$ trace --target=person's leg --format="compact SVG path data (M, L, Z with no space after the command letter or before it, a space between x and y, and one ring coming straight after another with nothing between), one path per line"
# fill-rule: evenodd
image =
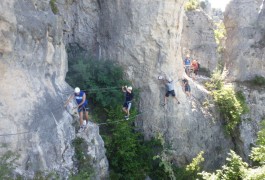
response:
M130 114L131 105L131 102L129 102L128 104L127 113L128 118Z
M175 98L173 99L177 99L176 100L179 105L180 103L175 94L174 90L170 92L172 93L170 94Z
M164 104L165 106L167 102L167 98L169 97L170 92L168 91L167 91L164 98Z
M80 122L80 127L82 127L83 123L83 113L82 109L79 113L79 116L80 120L79 118Z
M126 101L123 105L122 111L123 110L127 115L127 105Z
M84 113L85 113L85 118L87 123L89 119L88 111L89 107L88 109L88 105L86 105Z

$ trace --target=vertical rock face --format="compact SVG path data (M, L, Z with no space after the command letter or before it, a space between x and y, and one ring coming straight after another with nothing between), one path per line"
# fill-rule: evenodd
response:
M99 12L100 8L99 5L98 0L83 0L77 1L70 0L64 1L59 6L61 9L60 13L61 13L64 19L64 38L66 44L72 44L77 45L85 50L89 53L95 55L99 55L98 49L99 43L98 45Z
M195 98L191 101L185 96L181 86L181 79L184 74L181 53L181 41L183 10L184 1L177 1L172 0L162 1L158 0L136 1L125 1L121 0L113 1L101 1L100 22L100 52L102 57L115 60L121 64L125 69L127 76L132 82L135 88L140 88L140 103L132 106L137 106L142 113L138 117L136 123L142 130L147 138L153 136L157 133L163 134L165 138L171 145L175 158L171 160L180 165L186 164L201 151L205 151L207 161L204 166L210 169L220 165L223 161L226 153L232 146L231 141L224 136L222 126L215 115L209 110L204 110L202 103L208 98L207 93L201 86L191 83L192 92ZM162 82L156 78L161 75L175 79L175 91L181 104L177 104L172 97L169 97L167 106L162 108L161 104L164 100L165 92L165 87ZM210 40L204 35L204 39L208 46L213 43L212 34L208 31L206 32L210 34ZM205 16L200 16L206 23L208 20Z
M265 16L264 1L260 0L256 1L238 0L232 0L225 11L224 21L227 31L227 35L225 57L227 68L229 73L228 78L233 81L243 81L250 80L256 76L256 75L265 77L265 59L264 55L265 41L264 36L265 38ZM244 83L238 83L237 90L243 91L246 97L250 112L242 117L242 123L240 124L237 142L240 155L247 160L252 146L255 142L256 134L259 130L259 124L262 119L264 119L265 114L264 109L264 88L260 88L256 89L256 87L250 86Z
M187 11L185 14L184 19L184 23L183 27L181 44L182 48L183 55L190 53L191 57L197 58L202 67L206 68L212 71L217 67L218 60L217 53L217 45L215 40L214 31L214 24L211 18L202 11L201 10L197 10L195 11Z
M265 72L264 70L265 66L264 51L264 26L265 22L261 20L264 19L264 9L265 8L261 9L262 5L262 0L253 1L243 0L232 0L226 9L224 21L227 31L226 52L226 56L225 58L227 67L229 70L229 76L231 80L236 80L243 81L248 80L252 78L257 75L265 76Z
M3 0L0 4L0 68L1 72L0 79L0 84L2 87L0 90L0 121L1 133L0 140L1 146L0 150L2 155L8 148L19 155L17 172L27 177L33 177L35 171L56 171L63 177L67 177L73 167L72 159L74 152L71 142L75 137L75 133L72 124L72 117L63 109L63 102L67 99L63 92L71 90L69 86L64 81L67 68L67 57L63 40L64 23L61 16L53 14L48 1L35 1L27 0L23 1ZM92 135L93 138L99 134Z
M104 147L104 143L102 139L99 134L99 127L96 125L90 122L88 122L87 127L85 131L78 134L77 136L80 137L84 139L87 145L87 149L86 151L88 155L91 159L90 158L91 165L93 168L93 176L90 178L100 180L109 178L108 177L108 163L107 159L105 155L106 151Z
M43 13L43 11L49 9L49 4L44 2L18 1L4 1L0 4L1 14L0 26L1 30L1 59L0 63L1 71L0 83L2 87L0 91L1 117L1 133L7 136L1 136L1 143L5 143L8 148L20 155L19 162L21 169L16 170L23 174L31 176L34 171L55 169L64 175L68 170L66 169L72 166L72 160L73 150L70 145L71 140L74 135L74 130L71 125L71 117L62 109L62 91L69 88L64 81L66 66L66 57L65 48L62 42L62 30L57 23L60 23L60 19L55 17L50 11ZM2 153L7 149L1 148Z

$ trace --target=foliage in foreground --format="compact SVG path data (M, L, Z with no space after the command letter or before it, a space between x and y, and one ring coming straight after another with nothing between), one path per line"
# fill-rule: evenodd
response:
M3 154L4 155L0 157L0 179L11 179L12 175L12 170L15 169L15 165L16 161L18 158L18 157L15 153L11 151L7 151L7 152Z
M264 165L265 163L265 121L264 119L261 123L261 129L258 133L257 141L256 143L257 147L253 147L251 153L250 157L251 157L252 160L259 162L259 163Z
M198 174L203 176L201 177L206 180L232 180L230 179L237 180L261 180L265 179L265 165L264 167L265 159L265 147L264 149L265 143L265 121L263 120L261 124L261 129L258 133L258 136L256 144L257 146L252 148L251 155L250 153L250 158L255 161L259 162L259 166L251 167L247 163L243 162L241 157L238 156L235 152L231 150L227 159L226 158L227 162L220 170L216 170L214 173L202 172Z
M201 162L203 162L202 153L200 153L198 157L194 159L192 163L185 168L179 168L175 166L172 162L174 156L170 148L164 140L162 134L157 134L157 137L149 141L145 141L141 134L137 133L134 128L130 121L123 121L120 123L114 123L111 127L111 136L104 136L105 145L107 149L107 156L109 160L111 171L111 179L143 179L148 176L152 179L179 179L177 180L191 179L192 180L198 177L197 173L200 169ZM122 118L122 115L119 109L113 109L109 111L109 122L111 122Z
M211 179L218 180L240 180L244 178L246 174L246 170L248 166L248 164L242 161L242 158L238 156L235 152L231 150L229 154L228 153L229 157L226 159L227 161L226 165L222 166L222 168L221 170L217 170L216 172L211 174L211 173L204 172L200 173L202 175L203 179L207 180Z

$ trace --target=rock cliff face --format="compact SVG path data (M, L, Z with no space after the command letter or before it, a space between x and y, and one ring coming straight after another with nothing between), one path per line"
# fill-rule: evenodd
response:
M185 13L184 20L182 35L181 44L183 55L190 54L191 57L196 59L200 62L201 66L208 69L212 72L217 66L218 61L217 50L217 44L215 40L214 31L214 24L212 20L204 11L200 10L197 10L193 11L188 11Z
M211 69L216 65L215 47L211 23L202 12L192 12L186 20L183 28L183 5L186 0L157 0L131 1L117 0L113 1L105 0L56 0L59 11L58 15L53 14L48 1L26 0L22 1L8 0L2 0L0 6L0 68L1 72L0 79L0 98L1 134L0 139L1 143L20 154L18 172L32 178L34 170L58 171L62 177L66 177L73 167L72 159L74 152L71 142L75 137L72 116L63 109L62 104L67 97L63 92L72 90L64 81L67 68L67 60L66 47L73 45L80 47L85 51L101 58L112 59L123 66L126 72L126 76L132 81L134 88L140 88L140 103L132 105L139 107L140 113L135 123L142 131L147 139L159 133L163 134L167 142L171 144L174 157L172 161L179 165L183 165L187 163L201 151L205 151L206 168L211 169L221 165L224 160L229 149L233 149L234 145L231 140L223 134L223 128L213 105L204 108L206 100L210 98L209 93L200 85L190 80L193 95L192 99L187 98L181 86L181 79L185 76L182 65L182 47L193 50L196 57L201 60L202 65ZM264 75L263 45L264 15L264 8L260 13L256 9L261 5L261 1L256 1L248 5L245 0L235 0L227 11L226 24L228 29L227 54L227 66L231 69L229 77L232 79L243 80L247 79L255 74ZM103 143L98 134L97 126L90 126L89 135L83 134L89 146L88 150L94 149L95 154L91 154L95 161L94 167L99 176L94 178L104 178L108 167L104 152ZM156 78L160 75L175 79L175 91L181 103L179 106L170 96L167 106L161 107L165 93L165 85ZM245 138L250 134L242 133L243 145L248 144L255 138ZM198 49L189 42L196 44L204 44L204 48ZM197 27L198 31L192 32L193 28L187 29L187 25ZM191 32L190 36L182 34L186 31ZM250 14L246 17L242 16L242 12ZM1 154L7 149L0 148ZM243 18L236 19L232 17L239 16ZM249 102L255 99L249 96ZM199 23L204 24L204 30ZM263 110L260 114L257 118L262 116ZM250 56L254 62L249 61ZM253 110L253 119L255 114Z
M64 29L62 16L53 14L48 1L34 1L28 0L24 1L4 0L0 4L0 63L1 74L0 77L0 84L2 87L0 91L0 96L1 138L0 136L1 148L0 150L2 154L8 149L12 150L20 155L18 162L19 167L15 170L27 177L33 177L35 171L56 171L63 177L67 177L73 166L72 159L74 152L71 142L75 137L74 127L72 125L73 118L63 109L63 102L67 99L63 92L71 90L69 86L64 81L67 68L67 55L65 49L64 38L63 33ZM93 134L94 138L99 134Z
M254 1L242 0L232 0L226 9L224 21L227 30L227 34L226 49L227 49L225 58L227 67L229 70L229 76L231 80L245 81L251 79L256 75L265 76L265 72L264 69L265 65L264 54L264 27L265 23L264 18L264 6L262 6L263 1L261 0Z
M202 105L208 96L207 92L200 86L191 82L191 86L194 97L191 102L184 93L181 86L181 78L184 76L181 53L181 40L183 25L183 5L184 1L177 1L172 0L162 1L158 0L136 1L121 1L101 1L100 22L100 48L101 56L107 58L115 60L124 66L128 78L132 81L134 87L141 89L140 100L140 104L132 104L138 107L142 113L138 118L136 122L137 126L140 127L147 138L153 136L157 133L163 134L167 142L171 144L175 157L172 161L180 165L186 164L201 151L205 151L207 161L204 166L208 168L213 168L220 165L224 159L226 152L233 146L229 138L224 137L222 126L217 117L208 110L204 110ZM170 97L165 108L160 105L164 100L165 90L165 86L156 78L160 75L175 78L176 94L181 103L180 106ZM210 41L208 35L203 37L208 47L212 42L212 34L207 28L207 33L210 33ZM201 15L200 17L209 24L205 16ZM209 51L213 53L215 46ZM188 43L194 39L187 39Z
M238 81L242 82L236 84L237 90L241 90L246 96L248 105L250 109L250 113L242 117L243 120L239 127L237 143L237 149L241 156L248 160L251 147L255 142L256 134L259 130L259 123L265 117L264 94L264 88L251 86L247 83L241 81L252 80L256 75L265 77L265 73L264 69L265 65L264 52L265 43L264 34L265 21L264 20L265 16L264 1L232 0L225 11L225 17L224 21L227 31L227 35L225 56L226 65L229 73L228 76L228 80L233 81Z

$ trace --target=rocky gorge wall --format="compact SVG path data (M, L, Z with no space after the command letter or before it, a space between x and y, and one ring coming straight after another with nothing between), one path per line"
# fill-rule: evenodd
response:
M167 142L171 145L173 156L172 162L181 165L187 164L201 151L205 151L205 167L209 169L220 166L224 160L225 155L233 145L230 139L224 135L222 125L218 119L218 115L211 109L204 109L202 104L209 98L209 93L201 86L190 81L192 92L194 97L191 101L185 95L181 86L181 80L184 76L181 50L182 46L181 42L183 27L183 5L186 1L178 1L170 0L166 1L150 0L144 1L101 1L100 22L100 51L102 57L115 60L124 67L127 77L132 81L133 87L140 89L140 103L133 106L137 106L142 114L137 118L136 122L137 126L141 129L147 139L154 136L158 133L163 134ZM165 87L162 82L157 79L158 75L174 78L177 97L181 102L180 106L170 97L165 108L160 105L164 101ZM190 42L194 39L186 39ZM213 52L214 47L209 51Z
M193 11L187 11L185 14L181 41L182 53L184 55L188 54L193 58L197 59L202 67L206 68L207 69L211 72L216 68L218 63L217 44L215 40L214 31L214 23L210 16L205 13L204 11L200 10L195 10Z
M239 126L239 130L237 136L237 149L240 154L245 160L249 159L250 150L255 144L257 133L259 129L260 120L264 120L265 114L264 87L256 86L246 81L252 80L256 76L261 76L265 77L264 70L265 65L264 54L264 44L265 42L264 35L265 20L264 22L265 14L264 1L258 0L259 1L232 0L228 5L224 15L224 22L226 27L227 33L226 48L224 53L225 57L226 67L228 72L227 81L231 82L235 85L236 89L244 93L250 112L242 117L242 121Z
M226 52L225 51L226 56L225 58L227 69L229 69L229 79L239 81L244 81L249 80L255 77L255 75L265 76L265 72L264 69L265 65L264 54L264 13L264 2L261 0L254 1L242 0L232 0L228 6L225 12L225 16L224 21L227 31Z
M0 83L4 88L0 89L0 99L1 134L17 134L10 136L0 136L1 143L20 153L18 172L33 177L33 172L38 170L57 171L63 176L67 176L74 166L72 159L74 152L71 142L76 136L72 125L73 119L61 106L71 88L64 81L67 70L67 48L73 45L80 47L85 51L101 59L111 59L125 68L126 78L131 79L133 87L140 89L140 99L139 104L134 104L142 114L137 117L135 124L141 129L147 140L160 132L172 147L172 161L178 165L185 165L201 151L205 151L205 168L212 169L223 164L227 151L236 148L230 137L225 136L222 123L214 105L204 106L205 102L211 99L209 92L196 82L190 81L193 96L190 100L185 94L181 86L181 79L185 76L182 63L182 50L186 47L190 48L191 44L183 44L191 42L200 46L205 45L204 49L196 51L196 56L209 60L202 63L207 67L213 68L217 62L214 54L216 46L213 42L211 24L204 14L196 12L189 15L191 19L199 16L209 29L204 29L194 20L185 23L198 26L198 32L189 35L187 28L183 23L184 12L183 7L185 0L178 1L172 0L163 1L159 0L130 1L118 0L113 1L101 0L57 0L58 14L53 14L48 0L44 1L26 1L3 0L0 5L0 68L1 72ZM248 50L251 45L245 46L244 42L252 41L252 39L245 40L245 33L253 34L254 27L247 27L252 21L246 18L247 24L243 34L237 33L239 21L234 18L241 12L237 10L229 12L235 16L227 15L226 25L229 29L229 23L237 22L228 30L227 53L229 57L225 60L230 71L229 78L243 80L254 73L262 75L264 71L255 67L263 67L263 61L257 61L261 58L254 59L254 63L241 69L239 56L249 63L246 58L249 53L241 53ZM87 141L95 151L92 155L96 160L94 166L99 174L97 178L104 177L108 168L102 140L95 129L99 127L92 125ZM165 93L165 87L162 82L157 79L159 75L175 79L175 91L181 104L177 104L172 98L168 98L168 103L165 107L161 106ZM242 127L241 139L242 154L247 154L249 146L254 140L257 129L255 124L244 123ZM259 13L253 10L261 5L261 0L250 6L250 18L254 18L259 25L260 31L255 30L255 45L261 45L264 8ZM260 103L253 105L252 118L257 119L262 118L263 97L262 93L256 100L250 93L259 94L259 92L249 90L248 102ZM247 7L247 2L243 0L241 6L239 1L233 0L237 7ZM263 48L255 47L254 57L259 57ZM251 134L247 133L249 126L252 130ZM5 152L6 148L0 148L1 153ZM197 37L200 29L204 33ZM99 143L92 144L92 139Z
M73 159L74 151L71 142L76 136L74 127L72 126L73 120L72 116L63 108L63 104L67 97L64 92L71 90L68 84L64 81L67 70L67 57L64 39L64 22L61 15L54 15L48 1L34 1L28 0L24 1L8 0L3 0L0 4L0 68L1 72L0 79L0 84L2 87L0 91L0 111L1 123L0 121L1 133L0 140L1 146L0 151L3 155L7 150L11 150L19 155L18 166L15 171L26 177L32 178L35 171L52 172L56 172L62 177L67 177L74 168ZM92 144L91 148L100 146L101 151L96 151L94 155L101 157L98 153L103 152L102 156L106 159L104 151L104 145L101 139L98 144ZM97 176L100 177L100 173L107 174L108 164L101 162L100 166L106 167L104 171L98 171ZM96 139L101 138L98 133L91 130L90 139Z

